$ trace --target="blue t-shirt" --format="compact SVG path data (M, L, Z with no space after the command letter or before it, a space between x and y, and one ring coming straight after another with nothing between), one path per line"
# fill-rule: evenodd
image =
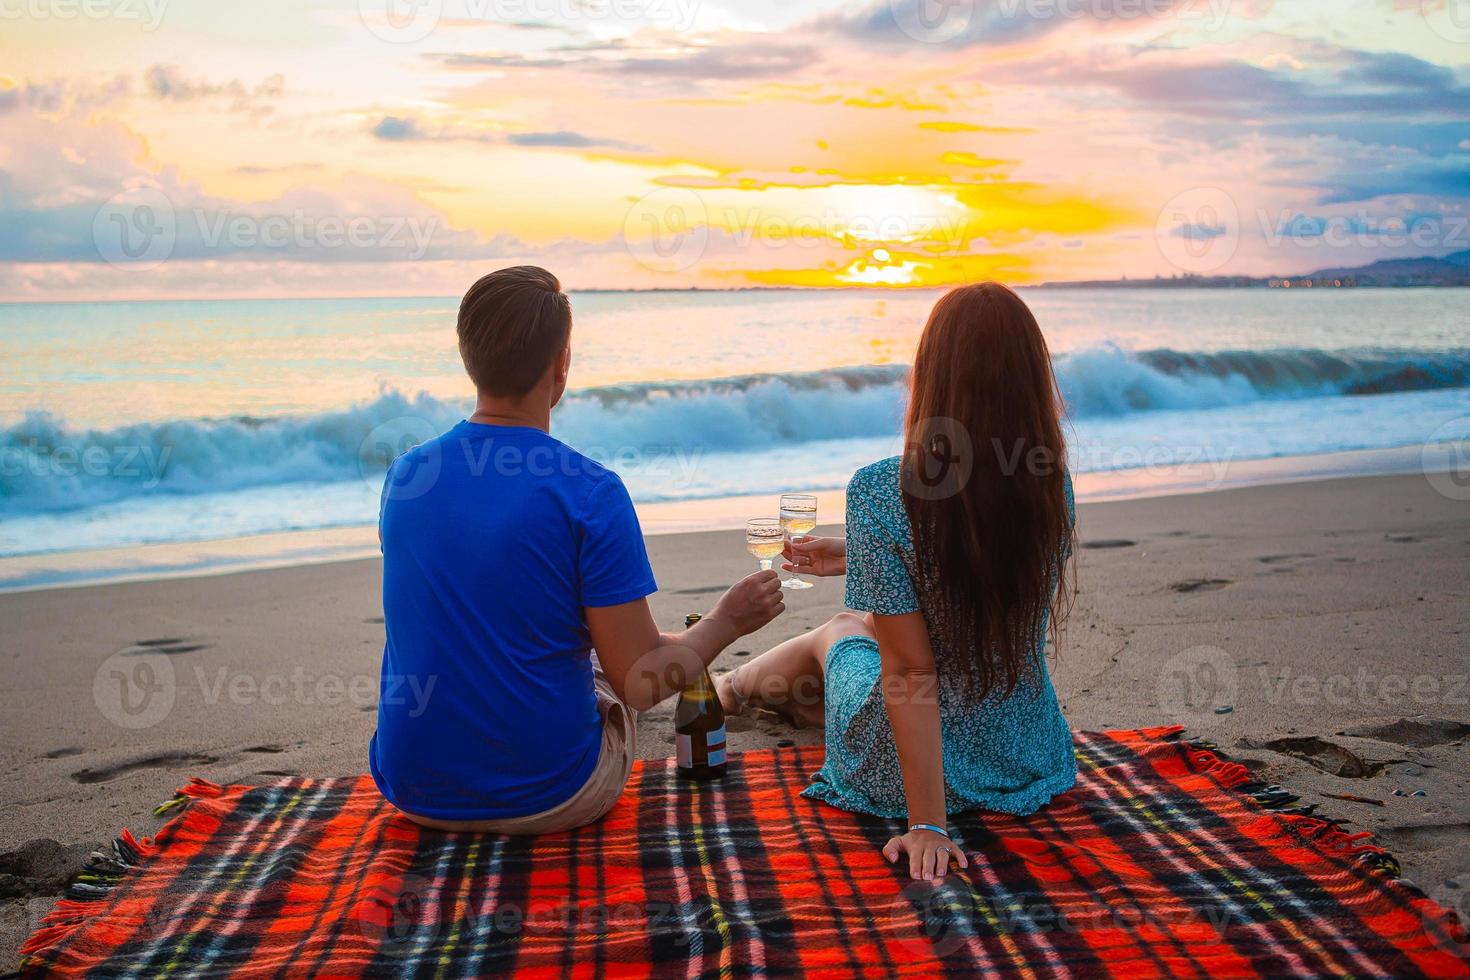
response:
M589 779L601 752L601 729L583 607L617 606L657 591L631 498L617 475L536 428L464 423L400 456L389 470L382 497L380 529L384 559L383 598L386 634L376 735L370 745L371 773L384 796L400 809L430 818L458 820L497 819L535 814L566 801Z

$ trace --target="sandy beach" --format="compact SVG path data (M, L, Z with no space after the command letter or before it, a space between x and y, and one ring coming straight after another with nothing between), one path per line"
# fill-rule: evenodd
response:
M1470 884L1470 769L1464 739L1470 728L1465 595L1470 592L1470 505L1441 495L1424 477L1386 475L1082 505L1078 604L1051 664L1069 721L1079 730L1179 723L1354 830L1372 830L1419 886L1463 913ZM221 782L258 782L280 774L332 775L362 772L373 723L382 635L379 562L368 559L219 575L0 595L0 653L7 665L0 794L0 963L14 965L17 947L91 849L127 827L143 835L158 826L150 811L193 775ZM750 567L736 532L655 535L648 544L662 591L652 601L659 623L672 629ZM822 580L816 588L789 596L786 615L721 656L716 670L824 619L842 606L841 580ZM762 713L730 720L732 749L749 751L786 739L820 741L820 730L795 731ZM671 704L644 715L638 748L646 759L671 754ZM1327 798L1344 793L1383 804Z

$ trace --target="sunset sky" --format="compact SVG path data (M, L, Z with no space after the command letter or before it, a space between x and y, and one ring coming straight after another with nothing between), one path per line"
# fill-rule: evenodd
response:
M0 0L0 299L456 294L483 270L524 261L547 265L571 288L929 285L993 277L1016 283L1095 277L1290 272L1470 249L1470 3L1465 0L810 0L250 0Z

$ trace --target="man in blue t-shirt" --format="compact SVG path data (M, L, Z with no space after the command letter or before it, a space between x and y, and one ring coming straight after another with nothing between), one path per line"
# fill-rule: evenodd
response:
M632 502L618 475L548 435L551 413L567 386L572 309L555 276L537 267L514 267L489 274L471 286L458 312L460 354L478 393L475 413L444 434L405 453L394 462L385 481L380 513L386 634L377 731L370 746L370 771L386 799L416 822L439 829L534 834L570 829L600 819L620 796L635 757L636 715L677 692L730 643L768 623L784 609L775 571L755 573L732 586L698 624L678 634L660 634L645 599L657 590Z

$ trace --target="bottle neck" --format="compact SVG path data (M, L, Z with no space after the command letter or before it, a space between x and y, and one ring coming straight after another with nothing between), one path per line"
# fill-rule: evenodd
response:
M680 695L680 701L687 703L711 703L718 704L717 694L712 678L707 669L703 669L694 677L682 691Z

